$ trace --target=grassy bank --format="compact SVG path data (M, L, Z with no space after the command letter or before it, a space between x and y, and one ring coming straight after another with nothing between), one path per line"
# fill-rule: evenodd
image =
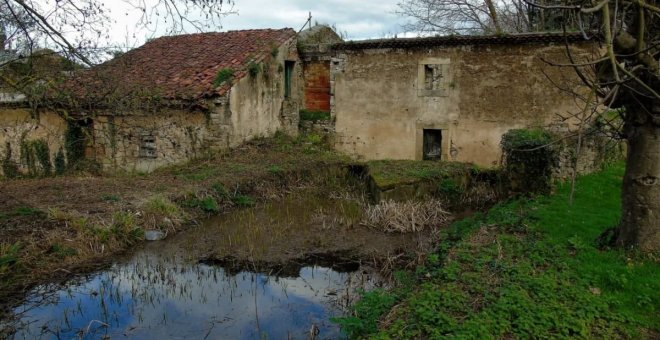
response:
M600 173L580 178L573 206L568 203L569 186L562 184L554 195L530 200L518 200L497 206L486 215L480 215L454 224L444 236L444 241L437 252L429 256L426 265L418 268L415 273L399 273L400 287L389 292L377 291L367 293L362 301L356 305L352 316L337 320L351 337L385 338L435 338L439 337L474 338L520 338L541 337L602 338L657 338L660 330L660 265L656 259L612 249L599 249L596 239L605 230L617 224L620 214L620 189L624 167L615 166Z

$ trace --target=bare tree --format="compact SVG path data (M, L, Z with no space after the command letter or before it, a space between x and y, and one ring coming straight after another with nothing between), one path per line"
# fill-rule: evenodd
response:
M90 65L97 61L98 50L109 38L111 19L108 15L109 9L99 0L0 0L0 27L0 32L6 36L6 41L21 42L21 48L31 50L38 46L51 48L69 57ZM141 17L135 24L136 29L145 29L152 32L158 31L167 34L181 33L188 30L201 31L220 28L220 19L232 11L225 10L226 5L233 6L233 0L122 0L141 13Z
M398 14L412 19L404 27L407 31L424 33L473 35L479 34L517 33L537 31L558 30L563 22L575 22L575 20L559 17L556 13L532 6L523 0L502 0L498 1L488 0L404 0L398 4ZM544 3L549 3L562 0L545 0Z
M613 238L613 242L620 246L639 249L645 252L657 252L660 247L660 58L660 8L655 0L621 0L579 1L565 0L558 4L548 5L529 1L531 5L544 10L571 14L579 18L582 23L589 21L597 24L582 28L582 34L588 37L594 32L602 43L604 52L600 59L587 62L577 61L567 48L570 63L561 66L572 68L587 87L592 91L595 102L591 109L603 121L613 121L609 115L615 112L624 123L619 133L627 140L628 154L622 190L622 218ZM597 32L590 31L595 27Z
M404 26L406 30L415 32L428 33L453 34L481 34L494 33L498 31L499 23L494 6L491 0L405 0L398 4L399 9L398 14L411 18L413 21Z

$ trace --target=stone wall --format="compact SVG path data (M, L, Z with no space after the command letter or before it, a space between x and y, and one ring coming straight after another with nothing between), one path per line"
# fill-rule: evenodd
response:
M305 135L310 135L312 134L321 136L325 140L331 142L334 137L335 133L335 126L333 121L301 121L299 125L301 133Z
M66 129L66 122L58 115L52 112L44 112L34 113L30 109L14 108L0 108L0 160L5 160L8 152L7 145L11 150L11 162L18 166L18 170L23 173L28 173L27 165L22 161L21 148L21 142L33 142L39 140L43 140L48 146L51 164L54 161L55 155L64 145L64 137ZM0 168L0 174L4 174L2 168Z
M278 130L293 135L297 134L298 115L302 102L302 66L297 53L295 38L281 45L276 56L268 58L261 63L262 69L256 76L248 75L241 79L233 86L228 95L209 102L209 136L204 145L209 149L218 150L234 147L254 138L273 136ZM285 95L285 61L293 62L293 72L291 82L291 92L288 99Z
M163 110L153 114L134 114L123 116L100 115L93 121L93 139L90 143L93 147L94 152L92 156L107 171L127 171L150 172L160 167L187 161L203 155L208 151L203 148L203 144L209 133L207 116L201 112L192 112L184 110Z
M625 142L614 139L598 130L589 130L583 135L579 153L577 152L578 138L575 131L568 131L566 124L559 128L555 127L551 128L552 132L560 136L568 136L556 146L557 153L556 160L552 175L553 179L565 180L571 178L575 167L578 175L588 174L600 170L607 164L614 161L625 159L626 149Z
M559 115L577 109L572 98L550 82L546 76L561 80L563 85L570 87L577 80L571 70L550 67L541 60L541 56L557 61L565 61L565 47L560 44L539 44L521 45L485 45L407 49L367 49L352 51L337 51L331 63L332 110L336 120L336 148L361 159L403 159L422 160L425 129L441 131L441 159L473 163L487 167L498 166L501 157L500 144L501 137L508 129L548 125L560 119ZM572 47L576 56L592 55L591 45L577 45Z

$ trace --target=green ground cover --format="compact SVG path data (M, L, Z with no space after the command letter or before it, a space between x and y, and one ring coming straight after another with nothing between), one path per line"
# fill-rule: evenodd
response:
M620 194L623 166L618 164L599 173L579 178L574 204L569 204L569 185L560 185L554 195L512 201L497 206L488 213L455 223L445 234L444 240L437 252L429 255L427 263L412 273L399 273L400 286L390 291L379 290L366 293L363 300L354 307L353 315L337 320L348 335L355 338L540 338L657 338L660 334L660 265L656 257L599 247L597 239L602 232L616 225L620 215Z

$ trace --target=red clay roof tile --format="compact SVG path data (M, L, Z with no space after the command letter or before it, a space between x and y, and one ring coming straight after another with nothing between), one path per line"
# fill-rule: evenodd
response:
M268 56L274 46L279 46L296 35L292 29L262 29L251 30L193 34L157 38L136 49L130 51L119 57L88 70L74 80L74 86L76 94L88 100L118 96L124 97L133 95L159 97L169 99L191 100L225 94L232 85L225 83L218 87L213 85L216 74L223 68L234 68L234 82L247 74L242 70L251 61L259 62Z

